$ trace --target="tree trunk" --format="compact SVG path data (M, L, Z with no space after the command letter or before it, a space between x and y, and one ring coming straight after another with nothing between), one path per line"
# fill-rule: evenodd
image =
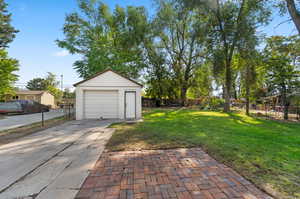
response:
M233 81L232 82L233 96L236 101L238 98L237 90L235 80Z
M181 105L184 106L186 105L186 97L187 89L185 85L183 87L182 85L181 94Z
M250 92L250 88L248 83L246 83L246 115L250 116L249 115L249 111L250 101L249 103L250 99L249 101L250 96L249 98Z
M231 72L230 63L226 63L225 74L225 83L224 96L225 100L224 107L224 112L230 112L230 104L231 88Z
M282 101L284 116L284 120L288 120L288 112L289 104L286 94L286 89L284 86L282 94Z
M288 10L291 17L297 29L299 34L300 34L300 14L296 7L295 2L294 0L286 0Z
M284 120L288 120L288 114L289 104L288 103L284 105Z

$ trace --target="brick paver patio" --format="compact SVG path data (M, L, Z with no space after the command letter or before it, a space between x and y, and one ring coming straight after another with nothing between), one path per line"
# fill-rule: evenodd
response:
M164 198L193 199L270 199L271 197L261 191L234 171L226 166L217 162L199 148L191 149L157 150L117 152L103 153L78 193L75 199L84 199L88 198L95 199L129 199L133 198L138 199L166 199Z

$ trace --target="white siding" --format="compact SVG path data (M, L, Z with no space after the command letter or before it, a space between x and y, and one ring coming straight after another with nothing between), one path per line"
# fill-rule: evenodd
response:
M109 87L113 86L114 87L137 87L138 85L133 82L129 81L129 80L122 77L111 71L108 71L94 78L80 84L80 86L98 87L100 86Z
M117 98L117 104L114 100L115 105L113 106L117 107L117 114L119 119L124 119L125 109L124 111L125 95L125 91L136 91L136 114L137 118L141 118L141 110L142 112L141 103L141 86L127 79L120 76L112 71L108 71L94 78L80 84L76 86L76 119L78 120L82 119L86 119L85 114L84 116L85 108L90 109L89 104L87 108L85 102L85 93L92 91L94 92L101 91L102 93L107 90L107 93L113 93L118 96L112 98ZM94 103L95 99L88 103L95 104L90 106L96 106L95 101ZM101 100L98 100L99 103L102 103ZM98 94L98 98L102 98ZM103 105L98 105L101 106ZM112 110L113 111L116 109Z

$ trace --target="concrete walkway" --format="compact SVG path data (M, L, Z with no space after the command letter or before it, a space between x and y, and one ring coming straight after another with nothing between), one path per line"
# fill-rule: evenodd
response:
M36 113L32 114L18 115L5 116L5 118L4 119L0 119L0 131L10 129L19 127L32 124L33 123L40 122L42 119L42 113ZM48 112L45 112L44 115L44 119L47 120L62 116L64 115L63 110L52 110Z
M230 168L224 165L219 163L199 148L191 149L156 150L119 152L103 153L81 188L80 192L77 194L76 199L90 198L113 199L210 199L269 199L273 198L263 192Z
M69 199L74 198L82 184L102 152L107 141L112 136L112 130L104 128L113 121L98 121L71 121L59 126L42 131L18 140L12 143L0 146L0 199L22 198L31 199L29 198L58 199Z

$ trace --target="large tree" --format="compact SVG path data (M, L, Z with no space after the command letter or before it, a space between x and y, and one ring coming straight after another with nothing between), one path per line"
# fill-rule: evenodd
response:
M46 79L40 78L35 78L33 79L28 82L27 83L26 88L30 90L46 90L47 86L45 80Z
M57 87L59 85L59 81L57 81L56 76L56 75L50 72L47 72L47 74L45 78L35 78L31 80L27 83L26 88L30 90L47 90L48 87Z
M50 72L48 72L45 78L35 78L31 80L27 83L26 88L30 90L46 90L50 92L56 99L60 99L62 97L63 93L64 92L57 88L59 84L59 81L57 81L56 75Z
M254 49L248 48L250 49L244 49L239 52L239 53L235 55L233 64L236 65L238 72L238 77L240 77L236 80L239 85L239 91L238 98L244 97L245 99L246 111L246 115L249 115L250 105L250 99L255 88L256 88L258 68L259 65L261 60L261 57L258 51Z
M269 94L273 95L277 95L280 97L281 101L284 111L284 119L288 119L288 112L290 101L291 94L299 89L300 85L300 72L299 63L300 59L299 39L293 36L288 38L281 36L274 36L267 39L267 44L264 50L265 58L265 62L267 66L267 72L266 76L269 90Z
M14 88L13 88L12 84L16 81L18 76L14 73L19 69L19 64L17 60L8 57L7 53L4 48L7 48L9 43L14 39L15 35L18 31L12 27L10 23L11 21L11 15L7 10L7 4L3 1L5 0L0 0L0 84L0 100L4 100L3 99L6 94L10 94L13 93Z
M256 48L259 42L259 38L257 37L255 27L248 26L248 34L245 34L243 38L240 42L238 46L237 51L235 58L237 58L237 63L238 75L240 78L238 83L240 84L240 90L242 90L240 97L242 96L245 97L246 101L246 114L249 115L250 104L250 100L251 92L257 80L257 69L260 64L261 60L261 57L259 52Z
M249 32L253 32L251 30L267 23L269 18L270 13L266 1L256 0L234 0L236 1L226 0L223 1L219 0L202 1L194 0L178 0L184 3L188 7L195 10L201 16L206 17L207 23L207 34L210 38L207 43L216 67L220 73L219 75L223 77L223 95L225 99L224 110L226 112L230 111L230 100L232 88L232 77L233 73L232 64L233 57L238 47L242 44L244 39L248 37Z
M203 32L203 28L197 19L195 14L188 9L172 1L161 1L155 18L153 22L154 26L157 30L157 34L154 41L157 43L157 48L164 54L166 69L173 75L172 79L178 86L182 106L185 105L187 90L191 87L193 78L194 78L196 70L203 64L204 49L203 40L204 36Z
M146 96L157 99L157 105L159 106L164 98L173 99L177 99L175 82L172 81L171 74L168 69L166 62L165 54L163 53L161 49L157 48L157 47L154 41L154 37L151 36L145 40L144 45L144 49L145 53L144 54L145 62L147 65L145 77L146 82L147 86L146 91Z
M280 8L281 6L281 10L284 14L287 11L291 17L291 18L295 25L297 29L299 34L300 34L300 10L299 12L300 1L298 0L285 0L280 2L279 1Z
M291 19L294 23L297 29L299 34L300 34L300 11L299 7L300 5L300 1L298 0L273 0L276 6L277 6L280 8L280 12L282 15L287 13L290 15ZM288 21L290 21L289 19Z
M112 13L109 7L98 0L93 1L87 0L79 0L79 12L75 12L67 15L63 29L65 37L63 40L56 40L59 46L66 49L71 53L81 55L82 59L75 62L74 67L81 77L86 78L100 71L111 68L129 77L134 78L139 77L139 73L144 66L143 60L141 54L141 50L139 46L142 40L147 27L146 20L147 22L146 12L144 7L137 7L129 6L125 8L117 6Z
M15 34L18 32L15 28L11 26L11 15L7 10L7 4L3 1L5 0L0 0L0 49L2 49L8 47L8 44L15 38Z
M14 91L13 84L17 79L18 76L13 72L16 72L18 70L19 66L19 64L17 60L13 59L8 57L7 52L4 50L0 50L0 94L0 100L1 102L4 98L6 94L13 94L13 89Z

